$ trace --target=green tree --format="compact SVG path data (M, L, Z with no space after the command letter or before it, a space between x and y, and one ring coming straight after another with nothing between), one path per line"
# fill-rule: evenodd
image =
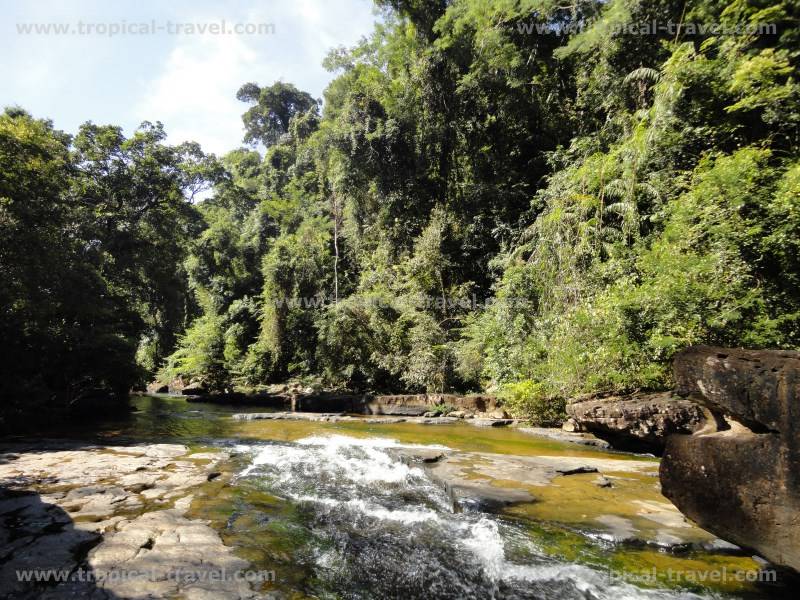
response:
M288 133L291 120L297 115L317 108L317 101L307 93L299 90L293 85L278 81L272 85L261 88L255 83L244 84L237 93L237 100L255 105L242 115L245 128L245 142L250 143L261 143L268 146L276 143L282 135Z

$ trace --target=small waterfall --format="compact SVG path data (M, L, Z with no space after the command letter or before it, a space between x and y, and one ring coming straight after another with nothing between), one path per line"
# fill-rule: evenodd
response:
M293 443L262 443L252 446L238 446L238 450L248 454L249 464L238 474L273 494L300 505L313 543L305 552L313 556L319 595L332 594L345 598L463 598L620 600L703 598L692 593L645 589L611 579L606 572L578 564L559 561L546 554L523 524L500 516L473 511L455 512L450 496L427 476L425 469L398 456L398 448L448 449L440 446L408 446L387 438L360 438L334 435L306 437Z

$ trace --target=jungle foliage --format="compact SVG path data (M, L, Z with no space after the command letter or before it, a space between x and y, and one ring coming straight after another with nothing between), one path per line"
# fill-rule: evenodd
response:
M355 47L332 49L324 65L336 75L320 100L286 83L244 84L236 96L245 103L246 146L215 160L194 147L164 147L158 126L148 126L127 141L115 129L87 125L74 140L20 112L8 111L0 122L3 331L9 355L26 360L24 381L62 389L47 373L129 385L136 371L163 378L202 379L211 389L250 388L295 378L331 387L383 391L479 391L501 393L516 413L541 423L558 423L566 400L583 393L666 389L671 383L669 364L677 350L696 343L788 348L800 347L800 26L800 6L790 0L627 0L556 2L549 0L380 0L381 18L373 34ZM185 191L200 180L213 184L213 194L196 204ZM651 22L681 24L683 28L636 34L631 28Z

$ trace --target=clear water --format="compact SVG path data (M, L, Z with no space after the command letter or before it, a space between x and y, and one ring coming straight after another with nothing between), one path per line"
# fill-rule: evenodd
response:
M177 441L197 447L224 447L233 457L224 468L233 473L229 484L217 480L198 490L191 516L208 519L219 529L224 541L256 566L276 571L276 589L286 598L407 599L437 598L622 600L627 599L764 598L791 597L792 583L779 580L779 585L684 583L620 580L619 572L674 568L711 569L758 567L749 557L697 551L677 556L652 548L611 544L550 511L545 519L532 512L487 513L459 506L430 478L422 465L402 461L396 450L409 445L512 454L612 456L602 451L498 429L481 430L463 424L446 426L341 424L289 421L233 421L229 416L236 412L264 412L260 407L223 407L164 397L136 398L137 411L127 418L98 424L92 432L60 432L69 435L91 435L107 441ZM564 500L564 513L571 511L574 500Z
M626 584L613 582L608 573L585 566L561 562L547 555L523 525L494 515L477 512L456 512L448 495L428 478L423 468L407 464L391 454L391 449L404 446L386 438L362 439L340 435L305 437L293 443L271 443L237 448L249 456L249 463L237 476L301 506L306 527L312 532L310 541L316 581L314 592L336 594L349 598L446 598L569 599L700 598L696 594L642 589Z

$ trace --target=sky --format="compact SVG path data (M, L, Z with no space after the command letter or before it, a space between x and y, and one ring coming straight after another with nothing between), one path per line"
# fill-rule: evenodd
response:
M245 81L266 85L278 80L289 82L319 98L333 76L320 66L330 47L351 46L370 34L377 17L370 0L229 0L225 2L206 0L38 0L34 2L0 0L0 107L19 105L37 117L52 119L56 128L74 133L83 121L122 126L128 136L141 121L162 121L172 144L194 139L207 151L220 154L242 145L242 114L248 106L235 99L236 92ZM262 33L215 34L212 23L219 29L238 26L256 29L261 25ZM70 28L68 34L42 33L51 24ZM129 28L128 34L113 31Z

